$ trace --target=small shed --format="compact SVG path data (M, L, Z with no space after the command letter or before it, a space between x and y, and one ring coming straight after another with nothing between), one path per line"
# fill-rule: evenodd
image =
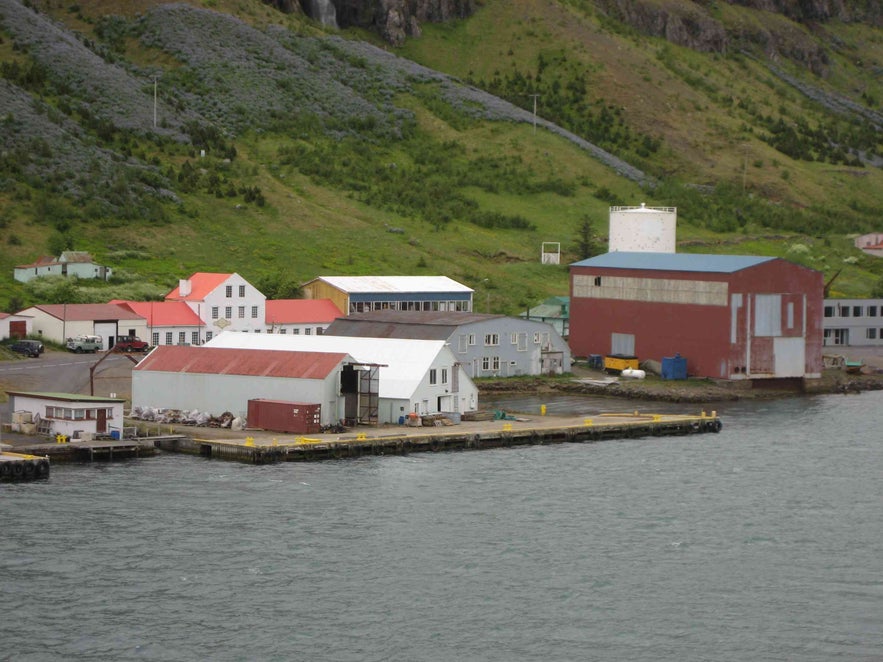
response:
M18 412L19 424L34 425L33 430L22 429L23 432L33 432L52 436L60 434L70 438L84 438L90 435L122 435L125 399L76 394L47 392L24 392L8 391L10 410L13 414L13 419Z

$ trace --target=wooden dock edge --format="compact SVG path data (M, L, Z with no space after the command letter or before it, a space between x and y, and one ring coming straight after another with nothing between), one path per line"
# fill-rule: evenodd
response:
M492 449L518 446L563 443L587 443L610 440L683 435L720 432L723 422L716 416L635 415L629 421L605 422L603 418L588 419L581 425L566 425L554 427L515 427L502 420L500 429L477 432L435 431L424 434L407 434L369 437L365 433L333 440L300 438L292 442L274 442L270 444L258 444L248 437L243 441L174 436L155 439L155 446L164 451L197 455L207 458L262 464L290 461L315 461L363 457L369 455L406 455L411 453Z

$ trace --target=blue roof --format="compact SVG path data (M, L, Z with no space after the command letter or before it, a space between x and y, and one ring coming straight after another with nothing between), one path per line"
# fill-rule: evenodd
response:
M776 259L775 257L730 255L636 252L611 252L570 264L572 266L610 268L719 273L732 273Z

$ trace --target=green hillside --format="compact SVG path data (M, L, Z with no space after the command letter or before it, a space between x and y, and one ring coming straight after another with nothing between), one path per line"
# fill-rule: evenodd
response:
M160 2L0 2L0 274L0 308L13 311L34 303L159 297L192 271L237 271L271 296L289 296L315 275L447 275L472 287L492 311L513 313L567 288L567 263L581 258L580 243L596 238L603 247L610 204L677 206L679 250L778 255L824 271L834 295L869 296L883 274L883 263L852 248L853 235L879 230L883 188L878 124L881 31L866 25L827 23L810 36L828 50L828 65L822 75L810 74L799 60L770 59L748 39L730 54L705 53L650 37L584 1L485 0L470 19L422 27L423 35L392 53L368 32L324 32L303 16L282 14L256 0L168 5ZM12 280L13 267L68 248L87 251L118 274L109 284L43 282L25 286ZM747 9L723 4L719 20L742 35L758 15ZM561 242L561 266L540 264L542 242Z

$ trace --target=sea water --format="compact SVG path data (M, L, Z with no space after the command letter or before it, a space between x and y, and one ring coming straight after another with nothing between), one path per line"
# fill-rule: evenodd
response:
M718 434L613 441L256 466L174 455L110 464L54 466L49 481L0 485L0 660L329 660L334 661L705 660L878 660L883 658L883 438L883 392L719 405L725 428ZM635 403L565 398L546 402L548 410L579 414L635 408ZM695 414L691 404L658 408ZM540 401L521 401L520 408L537 410Z

